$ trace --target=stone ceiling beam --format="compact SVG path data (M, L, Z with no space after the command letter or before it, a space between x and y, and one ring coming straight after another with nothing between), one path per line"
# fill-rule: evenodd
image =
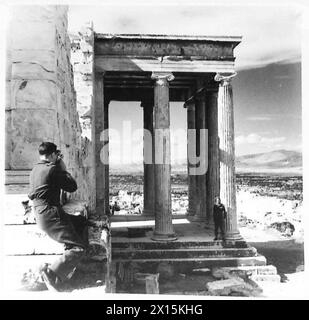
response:
M149 58L145 59L138 57L124 57L102 56L100 55L95 57L94 65L97 72L107 72L111 71L115 72L167 72L198 73L230 73L234 72L234 61L199 60L180 60L176 61L172 60L161 60L154 58Z

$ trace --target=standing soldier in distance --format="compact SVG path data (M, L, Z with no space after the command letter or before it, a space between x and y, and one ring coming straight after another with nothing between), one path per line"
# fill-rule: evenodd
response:
M215 229L215 236L214 241L219 240L218 236L218 232L220 228L221 237L224 242L225 238L225 231L226 217L227 215L226 210L224 206L221 202L221 200L219 196L215 197L215 203L213 209L213 213Z

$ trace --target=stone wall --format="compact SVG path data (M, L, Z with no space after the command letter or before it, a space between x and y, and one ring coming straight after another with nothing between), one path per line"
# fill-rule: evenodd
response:
M6 98L6 153L5 170L10 171L30 170L38 160L38 146L43 141L53 141L63 153L65 162L68 170L76 178L79 188L71 197L89 201L90 209L94 209L94 185L93 181L91 141L83 135L76 106L76 93L74 88L73 69L71 63L71 44L68 34L67 6L14 6L11 10L11 20L8 28L7 49Z
M93 52L94 42L93 35L94 35L92 23L85 23L78 34L70 34L71 42L71 59L73 67L74 77L74 84L77 94L77 108L80 118L80 122L82 129L82 136L91 139L91 121L93 85Z

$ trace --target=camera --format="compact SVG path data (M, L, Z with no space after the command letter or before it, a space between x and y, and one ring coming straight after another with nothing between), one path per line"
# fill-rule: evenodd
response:
M60 150L56 150L56 153L58 157L58 159L63 159L63 155Z

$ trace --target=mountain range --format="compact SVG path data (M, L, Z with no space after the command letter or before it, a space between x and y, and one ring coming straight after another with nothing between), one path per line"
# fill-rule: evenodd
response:
M302 173L302 153L297 151L285 150L281 149L265 153L252 154L236 157L236 161L235 164L237 172L257 172L292 173Z
M275 173L302 174L302 153L297 151L287 150L282 149L263 153L251 154L239 156L235 159L236 172L241 173ZM136 164L118 165L109 164L111 173L127 173L131 174L143 172L143 163L134 163ZM172 165L172 171L175 173L185 173L187 169L186 159L185 159Z

